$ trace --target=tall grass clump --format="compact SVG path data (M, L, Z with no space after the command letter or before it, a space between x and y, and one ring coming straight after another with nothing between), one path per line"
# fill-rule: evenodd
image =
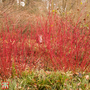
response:
M82 26L78 22L74 24L72 19L70 19L70 16L60 17L58 14L54 13L49 13L49 15L45 17L45 16L40 17L36 17L36 21L32 23L30 22L29 22L26 24L20 26L19 23L16 27L11 19L5 16L0 32L0 76L3 78L8 78L8 77L21 74L22 71L26 70L26 68L35 69L39 69L43 68L45 70L65 70L63 71L71 70L73 71L78 70L85 71L83 70L90 71L90 31L90 27L86 27Z

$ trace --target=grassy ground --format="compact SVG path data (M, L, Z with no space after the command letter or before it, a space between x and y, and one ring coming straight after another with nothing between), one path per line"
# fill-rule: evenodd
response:
M80 73L82 72L75 73L77 72L73 73L69 71L68 72L56 71L57 72L53 71L52 72L50 71L44 71L43 69L39 71L31 71L29 70L22 72L22 75L13 77L14 78L10 77L10 78L6 80L9 82L9 90L90 90L90 73L84 73L86 72ZM2 79L0 82L1 83ZM0 86L1 89L1 84Z

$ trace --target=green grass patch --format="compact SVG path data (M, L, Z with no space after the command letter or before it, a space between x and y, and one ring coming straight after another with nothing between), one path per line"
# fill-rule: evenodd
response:
M9 90L90 90L90 73L73 73L69 71L68 72L56 71L57 72L53 71L44 71L43 69L39 71L27 71L29 72L25 71L21 73L23 74L19 77L16 76L12 78L12 77L7 80L8 82L9 80ZM0 83L0 87L1 89L1 85ZM0 82L1 84L1 80Z

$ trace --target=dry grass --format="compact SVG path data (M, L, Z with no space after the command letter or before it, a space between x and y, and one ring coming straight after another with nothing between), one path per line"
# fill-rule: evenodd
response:
M19 6L14 2L9 4L5 3L4 4L0 4L1 5L0 8L0 28L1 28L3 24L3 20L7 17L10 17L10 20L13 21L13 22L15 26L20 25L24 26L22 25L25 24L29 22L33 22L36 21L36 16L41 15L45 15L47 12L47 10L45 10L45 5L41 2L36 2L32 1L32 3L31 3L27 6L25 7Z
M2 4L0 4L0 29L1 27L3 22L3 18L5 18L4 16L5 14L10 17L10 18L14 23L17 27L18 24L22 25L27 23L28 21L32 22L36 21L36 16L39 16L37 15L41 16L44 15L42 16L47 16L48 14L48 10L46 8L46 1L45 3L41 2L41 0L36 1L34 0L32 1L24 7L19 6L13 1L15 0L10 0L13 2L6 2ZM65 16L67 14L68 16L72 16L71 17L75 23L78 21L79 18L79 23L82 24L90 24L90 14L89 16L90 12L90 8L89 6L90 2L88 0L88 4L87 2L85 6L85 4L81 4L81 3L79 0L78 2L76 1L69 0L69 1L62 0L65 2L61 3L61 1L55 0L57 1L51 0L53 1L52 4L51 8L52 10L50 11L55 10L59 13L56 13L61 16ZM63 12L61 10L61 5L63 9ZM56 3L56 6L52 5L55 3ZM65 7L67 7L66 10L65 12L65 9L64 11ZM58 11L57 9L58 6Z

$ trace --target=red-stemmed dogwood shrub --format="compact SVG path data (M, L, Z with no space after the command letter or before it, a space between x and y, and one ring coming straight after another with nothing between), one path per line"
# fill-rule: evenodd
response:
M85 70L90 71L90 28L84 27L85 26L81 27L77 20L77 22L76 24L72 24L73 20L69 19L71 18L67 16L63 18L59 16L56 14L50 14L46 17L36 17L35 25L30 22L22 27L21 28L19 24L16 28L15 26L12 21L11 21L5 17L5 20L1 30L0 31L0 76L4 78L6 77L6 78L13 75L13 73L17 74L18 75L19 74L28 67L31 69L33 68L40 69L42 68L46 70L51 70L49 69L56 70L70 70L74 71L78 69L83 70L81 71Z

